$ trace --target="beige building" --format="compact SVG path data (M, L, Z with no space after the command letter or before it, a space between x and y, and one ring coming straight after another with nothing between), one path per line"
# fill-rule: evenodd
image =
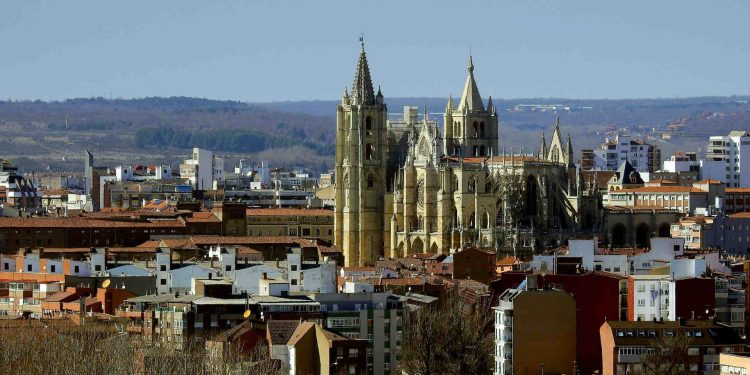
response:
M565 374L575 373L577 333L576 316L576 303L572 296L565 291L552 289L548 290L534 289L532 285L527 285L528 289L509 289L500 296L499 305L493 308L495 316L495 374L500 375L545 373L550 374Z
M387 107L380 89L375 95L365 53L362 47L351 93L345 92L337 109L337 124L334 232L336 245L342 249L347 266L372 264L378 257L401 257L415 253L449 253L468 245L491 247L508 254L524 251L528 253L563 240L572 232L593 230L597 215L596 193L590 194L575 166L570 136L565 143L557 121L549 147L543 135L539 152L532 153L498 150L498 112L491 98L484 104L475 81L473 60L469 59L468 74L460 100L456 103L450 98L444 112L445 133L438 132L438 123L425 114L421 119L415 107L406 107L403 120L387 121Z
M248 236L290 236L308 238L314 238L329 242L333 242L333 211L325 209L268 208L267 208L255 208L251 209L247 209L247 232Z
M747 375L750 371L750 354L746 353L720 353L719 357L720 371L720 375Z

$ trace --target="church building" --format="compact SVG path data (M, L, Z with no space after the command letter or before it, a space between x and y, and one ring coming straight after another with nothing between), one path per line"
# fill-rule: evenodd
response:
M403 119L388 120L388 110L380 89L375 92L363 44L350 91L346 89L337 110L335 185L334 242L343 252L347 266L366 266L381 258L395 258L417 253L451 253L468 246L487 248L502 254L527 256L548 246L560 244L576 231L593 230L598 203L592 186L585 184L573 159L573 147L569 136L564 140L557 119L549 146L543 134L539 150L533 154L513 149L499 149L499 116L491 97L484 103L475 80L473 58L468 59L466 80L459 100L448 99L443 116L443 129L425 112L421 118L414 107L405 107Z

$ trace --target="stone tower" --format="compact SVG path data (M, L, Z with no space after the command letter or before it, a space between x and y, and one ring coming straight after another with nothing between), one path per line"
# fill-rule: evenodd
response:
M465 157L476 156L489 156L497 153L498 137L498 119L495 107L490 96L486 109L483 103L473 74L474 68L473 62L470 55L467 67L468 71L468 76L459 102L454 104L453 98L449 99L444 116L444 151L446 155L460 155Z
M380 90L375 95L363 43L361 50L350 95L345 89L341 104L337 106L337 119L335 189L335 198L336 202L334 215L335 243L343 251L346 266L364 266L372 263L383 253L384 229L384 196L386 192L387 136L387 109Z

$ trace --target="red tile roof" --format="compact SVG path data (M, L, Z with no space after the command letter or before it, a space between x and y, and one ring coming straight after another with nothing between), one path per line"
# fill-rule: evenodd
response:
M325 209L306 209L284 208L247 208L247 216L317 216L333 216L333 211Z
M517 264L519 262L517 258L513 256L506 256L506 257L496 262L497 267L498 266L509 266Z
M40 228L54 227L59 228L131 228L135 227L140 228L185 228L184 222L180 220L153 220L145 221L123 220L113 220L78 217L46 218L35 217L33 218L20 218L2 217L0 220L0 227L23 228L35 227Z
M726 188L725 191L725 193L750 193L750 188Z
M196 212L190 217L186 218L187 223L188 222L221 222L221 221L214 213L210 212Z
M626 193L706 193L706 190L696 188L688 186L647 186L645 187L631 188L612 191L611 190L610 194Z

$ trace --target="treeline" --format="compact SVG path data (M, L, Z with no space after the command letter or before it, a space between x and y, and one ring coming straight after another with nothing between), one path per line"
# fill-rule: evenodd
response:
M36 322L11 321L0 323L0 375L50 374L92 374L125 375L137 374L146 375L174 374L197 375L221 374L226 375L279 375L289 371L278 361L270 359L268 347L262 344L252 349L233 344L226 353L208 351L203 344L187 339L184 348L171 348L164 346L153 346L151 342L141 337L113 332L112 327L96 326L76 327L58 326L56 321Z
M211 150L228 152L251 153L261 152L268 149L285 148L301 145L313 150L320 155L333 155L335 149L333 145L323 144L309 140L303 129L296 129L287 133L293 136L276 136L254 131L235 129L220 129L200 131L193 131L177 129L170 127L157 127L137 129L135 137L135 146L139 148L153 147L158 148L187 148L198 147Z

